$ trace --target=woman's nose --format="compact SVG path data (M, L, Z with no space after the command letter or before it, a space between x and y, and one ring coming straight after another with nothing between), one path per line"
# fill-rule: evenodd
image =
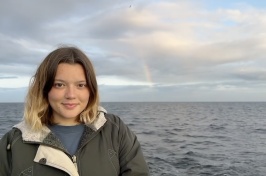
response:
M71 99L75 98L75 90L74 86L69 86L66 88L65 97L66 98Z

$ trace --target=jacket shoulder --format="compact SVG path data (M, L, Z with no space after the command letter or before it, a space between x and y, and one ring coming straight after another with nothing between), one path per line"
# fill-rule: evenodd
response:
M105 117L107 121L108 122L117 127L118 129L125 125L124 123L119 116L112 114L107 114L109 113L105 114Z
M16 140L16 139L21 137L21 132L20 130L16 128L13 128L7 132L1 139L1 143L2 142L6 141L4 142L8 144L14 143L12 142Z
M138 142L137 137L134 132L130 130L128 126L117 116L112 114L105 114L108 123L112 125L112 129L116 128L118 130L114 130L116 135L115 135L114 139L116 139L118 147L117 151L118 155L121 175L143 175L147 176L149 175L149 171L148 166L143 155L139 141Z

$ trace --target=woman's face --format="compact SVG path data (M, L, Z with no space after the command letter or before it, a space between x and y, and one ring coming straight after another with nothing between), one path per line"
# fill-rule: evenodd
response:
M85 109L88 103L90 94L87 85L86 78L83 67L79 64L72 64L62 63L58 65L54 83L48 95L48 99L49 103L53 110L52 115L53 115L54 123L57 123L61 125L74 125L78 123L76 119L79 118L80 113Z

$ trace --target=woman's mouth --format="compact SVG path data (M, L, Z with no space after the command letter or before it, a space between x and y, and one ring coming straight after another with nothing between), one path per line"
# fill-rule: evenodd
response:
M63 106L67 109L74 109L77 105L78 104L72 103L63 103Z

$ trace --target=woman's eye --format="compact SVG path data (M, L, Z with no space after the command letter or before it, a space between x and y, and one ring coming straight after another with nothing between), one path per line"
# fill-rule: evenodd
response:
M54 87L59 88L63 87L64 85L61 83L56 83L55 82Z
M78 84L78 87L81 88L86 87L86 84Z

